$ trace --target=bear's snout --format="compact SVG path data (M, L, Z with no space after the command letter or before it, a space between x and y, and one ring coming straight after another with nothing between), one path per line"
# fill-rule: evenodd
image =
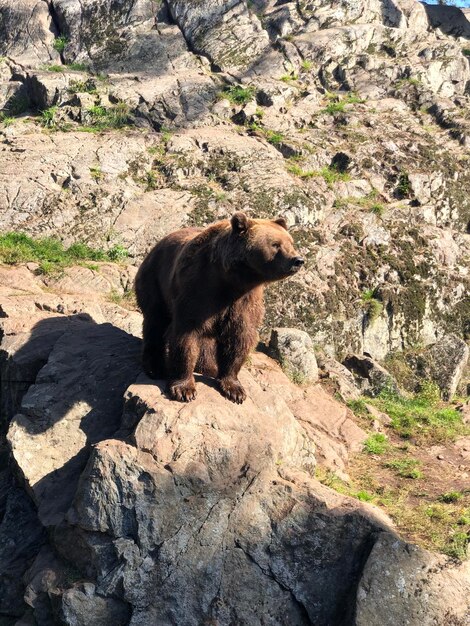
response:
M294 257L291 261L291 272L294 273L300 270L300 268L304 265L305 261L302 257Z

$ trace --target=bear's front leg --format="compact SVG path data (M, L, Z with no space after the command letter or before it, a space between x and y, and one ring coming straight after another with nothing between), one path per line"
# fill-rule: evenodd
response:
M257 332L251 333L245 325L242 332L238 333L229 332L220 337L218 344L218 358L219 380L220 389L223 395L231 401L238 404L242 404L247 396L245 391L242 385L238 379L238 375L247 358L250 351L256 343Z
M170 379L168 387L170 397L175 400L185 402L189 402L195 399L196 393L194 375L194 371L199 352L198 338L196 332L187 332L179 335L175 332L171 332L169 340L169 353L168 370L170 373Z

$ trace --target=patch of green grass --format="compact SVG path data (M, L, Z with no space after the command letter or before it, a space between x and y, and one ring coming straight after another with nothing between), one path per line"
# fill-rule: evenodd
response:
M294 162L293 162L288 165L288 171L292 174L300 178L305 179L311 178L317 175L316 171L312 170L304 170L298 165Z
M389 448L389 444L388 439L385 434L379 433L374 433L367 438L364 443L364 451L368 454L373 454L380 455L385 453Z
M53 45L53 47L57 52L62 53L65 49L68 43L68 39L64 36L60 36L55 38Z
M102 131L112 129L120 129L129 125L131 121L129 107L125 102L121 102L111 107L107 107L100 105L95 105L87 110L90 118L89 127L97 131Z
M319 175L324 178L324 179L330 186L335 183L341 181L346 182L350 180L350 175L345 172L341 172L334 167L330 166L326 166L319 171Z
M37 262L40 267L40 273L50 273L71 265L92 261L103 261L119 262L127 258L128 252L121 246L117 245L107 251L95 249L83 243L76 243L68 248L64 248L63 243L58 239L51 237L34 239L23 233L15 233L11 232L0 236L0 262L6 264Z
M89 69L88 65L87 65L83 63L76 62L72 62L65 67L70 70L75 71L87 72Z
M252 86L243 87L239 85L235 85L224 88L220 95L227 99L234 104L243 105L249 102L255 98L256 94L256 89Z
M367 409L366 402L363 398L347 401L347 405L356 416L364 418L369 418L370 416L369 410Z
M284 75L280 77L280 79L281 81L287 83L298 80L298 75L294 72L293 72Z
M465 56L470 57L470 48L464 48L462 51L463 55Z
M268 129L264 129L264 134L268 142L272 144L273 145L277 145L283 142L285 138L283 134L277 131L275 131Z
M419 442L439 443L454 440L458 436L470 434L470 428L463 423L461 413L455 409L442 403L439 398L439 390L434 383L424 382L420 392L409 397L399 396L390 391L384 391L376 398L369 401L386 414L392 419L391 426L397 434L406 439L412 438Z
M303 72L307 72L311 70L313 66L313 62L309 60L305 59L304 59L301 64L301 69Z
M423 472L419 469L420 465L420 461L415 459L405 458L399 459L391 460L385 463L385 466L395 471L397 475L403 478L420 479L424 476Z

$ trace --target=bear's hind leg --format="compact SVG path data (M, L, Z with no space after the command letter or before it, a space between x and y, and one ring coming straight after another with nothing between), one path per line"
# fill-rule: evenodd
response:
M143 328L143 339L142 362L143 368L147 376L154 379L166 378L165 361L166 342L165 337L169 323L169 319L162 302L160 307L153 308L151 313L146 313L144 317Z

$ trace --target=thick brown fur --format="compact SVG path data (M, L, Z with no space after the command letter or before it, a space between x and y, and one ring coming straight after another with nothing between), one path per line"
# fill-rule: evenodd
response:
M169 393L174 400L187 401L194 399L196 394L194 372L217 378L223 396L240 404L247 396L238 379L238 373L257 340L257 330L264 316L263 289L265 284L288 277L299 269L304 262L296 253L284 220L254 220L239 212L230 219L218 222L206 228L186 228L168 235L155 246L143 262L136 276L135 287L138 303L144 316L143 331L143 364L145 372L152 378L169 378Z

